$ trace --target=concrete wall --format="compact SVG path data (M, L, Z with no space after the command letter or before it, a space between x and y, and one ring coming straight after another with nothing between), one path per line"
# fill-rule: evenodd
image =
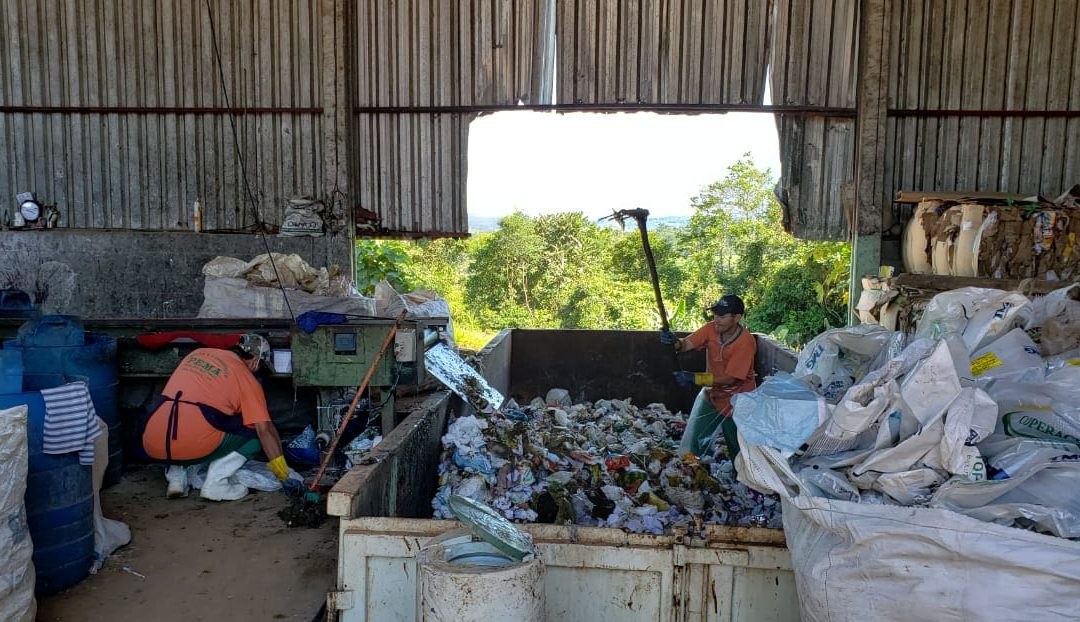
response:
M99 231L58 229L43 231L0 231L0 288L13 286L34 294L40 266L45 262L59 262L68 266L75 276L75 291L69 303L57 308L58 296L54 295L45 301L47 311L75 314L87 318L174 318L195 317L203 300L202 266L215 256L224 255L247 259L266 252L263 240L256 234L224 234L171 232ZM283 238L267 236L266 241L274 252L297 253L315 267L336 264L351 272L351 242L345 235ZM55 286L61 279L53 277L50 281Z

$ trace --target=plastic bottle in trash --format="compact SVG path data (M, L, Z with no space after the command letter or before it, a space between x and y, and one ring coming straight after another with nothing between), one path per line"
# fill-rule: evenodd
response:
M197 197L193 205L193 232L202 232L202 213L201 200Z

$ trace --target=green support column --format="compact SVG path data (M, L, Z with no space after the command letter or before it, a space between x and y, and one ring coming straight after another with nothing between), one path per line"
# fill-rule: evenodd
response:
M852 245L848 309L849 317L848 324L852 325L858 323L858 319L855 308L862 291L862 285L861 280L864 275L874 275L878 274L881 258L881 240L879 235L866 235L864 236L855 236Z

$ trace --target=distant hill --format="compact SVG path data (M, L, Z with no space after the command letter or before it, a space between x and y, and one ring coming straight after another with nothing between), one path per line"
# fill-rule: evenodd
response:
M468 220L468 228L470 233L494 232L498 229L499 223L502 217L484 217L469 215Z
M647 220L647 225L650 231L660 227L681 228L686 226L689 220L689 216L678 216L656 217L650 216ZM617 222L606 220L598 223L602 226L619 227ZM636 223L632 220L627 220L623 226L627 229L636 229Z
M498 228L502 216L490 217L476 216L470 215L468 219L469 233L495 232ZM679 228L684 227L688 224L689 216L669 216L665 217L650 217L647 222L650 229L666 226L673 228ZM599 221L600 226L618 227L618 224L613 221ZM637 225L631 221L626 223L627 228L633 228Z

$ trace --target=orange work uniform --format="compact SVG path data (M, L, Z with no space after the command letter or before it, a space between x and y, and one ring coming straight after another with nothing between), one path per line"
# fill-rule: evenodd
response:
M713 322L709 322L691 334L686 339L690 350L706 349L706 371L717 377L725 375L735 378L738 382L732 386L706 388L706 394L712 404L720 414L726 417L731 415L730 402L734 394L754 390L756 386L754 367L756 352L756 342L752 334L740 325L737 334L726 343L721 341L718 329Z
M186 356L171 376L162 393L169 401L160 404L148 418L142 439L144 449L152 459L197 460L213 453L226 437L226 432L208 421L199 405L204 405L227 415L238 417L245 428L251 429L258 423L271 421L262 387L245 363L237 354L227 350L200 348ZM175 407L177 415L173 431L175 437L166 441L170 435L169 414Z

